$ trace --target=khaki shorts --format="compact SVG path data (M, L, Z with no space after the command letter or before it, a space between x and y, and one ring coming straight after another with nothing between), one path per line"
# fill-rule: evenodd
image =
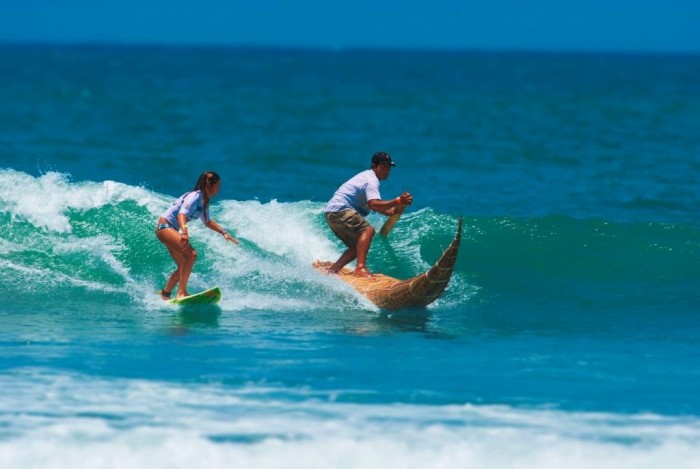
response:
M324 214L327 222L332 231L341 239L345 245L351 248L356 247L360 234L372 226L359 213L351 209L338 212L327 212Z

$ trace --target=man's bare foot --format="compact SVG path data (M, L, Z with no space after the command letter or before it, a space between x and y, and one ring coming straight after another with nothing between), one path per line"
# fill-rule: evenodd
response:
M371 277L371 278L375 277L374 275L365 268L358 269L356 268L352 274L358 277Z

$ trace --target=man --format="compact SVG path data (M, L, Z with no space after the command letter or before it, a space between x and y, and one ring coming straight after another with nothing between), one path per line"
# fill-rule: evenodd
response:
M364 217L371 211L378 212L388 216L398 213L407 205L412 203L411 193L405 192L398 197L388 200L382 200L379 191L380 181L388 178L391 170L395 165L388 153L378 152L373 155L371 163L371 169L361 172L341 185L328 203L325 209L325 218L330 228L348 248L328 270L329 273L337 273L347 264L357 259L354 275L364 277L373 275L366 268L366 259L375 230Z

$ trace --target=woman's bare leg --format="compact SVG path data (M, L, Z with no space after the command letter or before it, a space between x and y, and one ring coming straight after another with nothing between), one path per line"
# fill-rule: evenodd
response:
M168 228L157 231L156 235L159 240L165 245L178 268L170 275L165 287L165 292L171 292L174 287L179 283L179 287L177 295L179 297L188 295L187 289L187 285L196 257L196 252L189 243L183 246L180 234L175 229Z

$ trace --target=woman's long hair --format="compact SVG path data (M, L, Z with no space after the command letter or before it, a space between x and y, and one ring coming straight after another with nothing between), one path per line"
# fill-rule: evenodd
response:
M215 184L220 180L220 176L216 172L210 171L204 171L199 177L193 191L201 190L204 196L205 204L205 208L208 208L209 200L206 190L206 188L211 186Z

